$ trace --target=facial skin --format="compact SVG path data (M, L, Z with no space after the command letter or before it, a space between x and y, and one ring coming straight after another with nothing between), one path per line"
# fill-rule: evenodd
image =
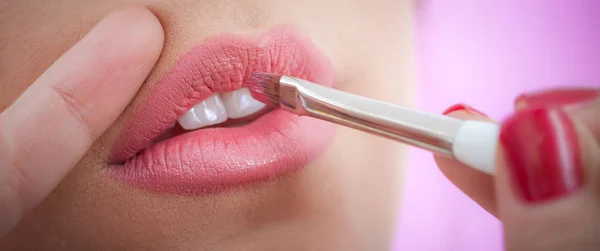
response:
M56 59L83 36L107 13L125 5L133 4L147 6L159 19L164 29L165 41L161 57L130 106L46 200L26 216L14 230L0 240L0 250L241 250L381 250L385 250L389 244L397 211L396 204L401 186L400 173L404 150L399 144L350 129L338 127L334 139L325 152L302 171L265 182L252 184L212 195L184 196L151 193L117 181L107 174L110 147L135 108L143 103L152 87L175 63L181 56L208 37L221 34L245 34L262 32L283 24L291 25L310 38L331 61L334 67L338 89L404 105L410 102L411 62L411 6L409 1L395 0L309 0L305 1L253 0L178 0L107 0L85 1L61 0L34 0L22 1L0 0L0 91L0 111L9 106Z

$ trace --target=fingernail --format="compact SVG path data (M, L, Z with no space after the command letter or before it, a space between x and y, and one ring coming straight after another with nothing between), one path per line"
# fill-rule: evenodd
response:
M488 117L487 115L480 111L479 111L472 107L468 105L463 103L458 103L460 104L456 104L446 109L443 113L445 115L455 111L464 111L471 114L475 115L479 115L483 116Z
M528 202L537 202L565 196L579 189L583 183L583 170L578 140L574 125L568 115L560 109L528 109L514 115L503 123L501 131L500 139L505 151L506 162L518 195Z
M530 108L535 108L551 106L560 106L588 101L593 99L597 97L600 93L598 89L588 88L590 89L582 88L577 89L562 89L550 90L538 92L526 93L519 96L515 101L515 105Z

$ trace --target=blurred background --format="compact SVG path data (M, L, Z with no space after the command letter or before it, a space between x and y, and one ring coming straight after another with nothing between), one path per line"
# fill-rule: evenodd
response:
M439 112L458 101L464 102L500 120L510 112L514 97L523 92L543 88L575 85L584 86L600 86L600 0L531 0L527 1L505 0L490 1L458 0L416 0L416 25L418 77L418 93L417 106L428 111ZM491 251L502 250L501 224L471 201L444 178L436 168L430 155L422 151L413 150L407 164L406 179L395 241L394 250L460 251Z

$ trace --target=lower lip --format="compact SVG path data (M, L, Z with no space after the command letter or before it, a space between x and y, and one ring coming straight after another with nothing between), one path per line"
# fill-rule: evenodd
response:
M206 44L193 50L180 59L177 65L160 81L151 90L147 100L130 122L117 141L113 155L113 160L129 159L122 164L112 166L111 172L117 179L152 192L169 193L183 195L198 195L209 194L250 183L270 180L281 175L301 169L322 152L333 136L333 125L311 118L299 116L279 110L272 111L241 127L199 129L156 143L149 147L144 147L151 143L151 137L155 137L190 107L170 106L171 111L162 102L171 99L173 103L186 103L190 106L216 92L230 91L244 86L241 80L223 84L191 83L185 78L194 77L207 72L198 72L198 67L194 60L206 61L213 56L218 63L220 57L233 57L228 52L239 50L241 44L248 52L276 46L278 55L269 55L275 59L267 68L264 64L236 66L251 68L248 72L259 71L303 77L314 82L331 85L333 73L328 61L310 42L299 36L291 28L277 28L261 36L247 37L225 37L213 38ZM304 67L280 67L285 69L276 69L281 59L287 65L301 65ZM278 44L265 44L263 37L270 41L278 41ZM212 67L217 74L221 74L224 70ZM183 92L169 95L175 89ZM160 117L148 119L148 114ZM202 64L210 64L215 62L198 62ZM191 94L185 90L197 90ZM162 113L155 111L166 110Z

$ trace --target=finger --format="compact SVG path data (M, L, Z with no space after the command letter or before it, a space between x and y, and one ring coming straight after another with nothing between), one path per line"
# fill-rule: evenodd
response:
M534 108L554 106L563 106L593 100L597 95L597 89L593 88L588 88L581 87L577 88L563 88L553 89L521 94L515 101L515 110L519 111L528 108Z
M496 212L496 206L494 186L494 181L493 177L489 175L469 167L457 161L442 157L434 156L435 162L445 176L447 178L457 187L474 201L487 211L494 215ZM467 105L462 104L458 104L447 109L444 113L449 116L469 120L493 121L484 114Z
M594 106L600 91L598 88L572 88L568 89L557 89L525 94L521 95L515 102L516 106L519 110L528 109L539 107L560 106L564 107L565 110L582 120L583 124L588 125L588 129L596 136L600 133L600 129L592 126L597 124L597 120L600 119L597 109L579 109L583 106L589 105Z
M522 110L509 118L502 125L500 139L502 149L498 159L496 179L496 187L498 202L498 216L504 224L506 246L508 250L597 250L600 245L600 186L598 180L600 172L600 136L599 131L600 97L568 112L561 106L535 107Z
M99 135L108 128L120 114L136 92L154 65L161 51L163 40L162 28L156 17L144 8L130 7L112 13L102 20L80 41L62 56L50 67L6 110L0 116L0 192L0 234L13 224L26 211L40 202L81 158Z

